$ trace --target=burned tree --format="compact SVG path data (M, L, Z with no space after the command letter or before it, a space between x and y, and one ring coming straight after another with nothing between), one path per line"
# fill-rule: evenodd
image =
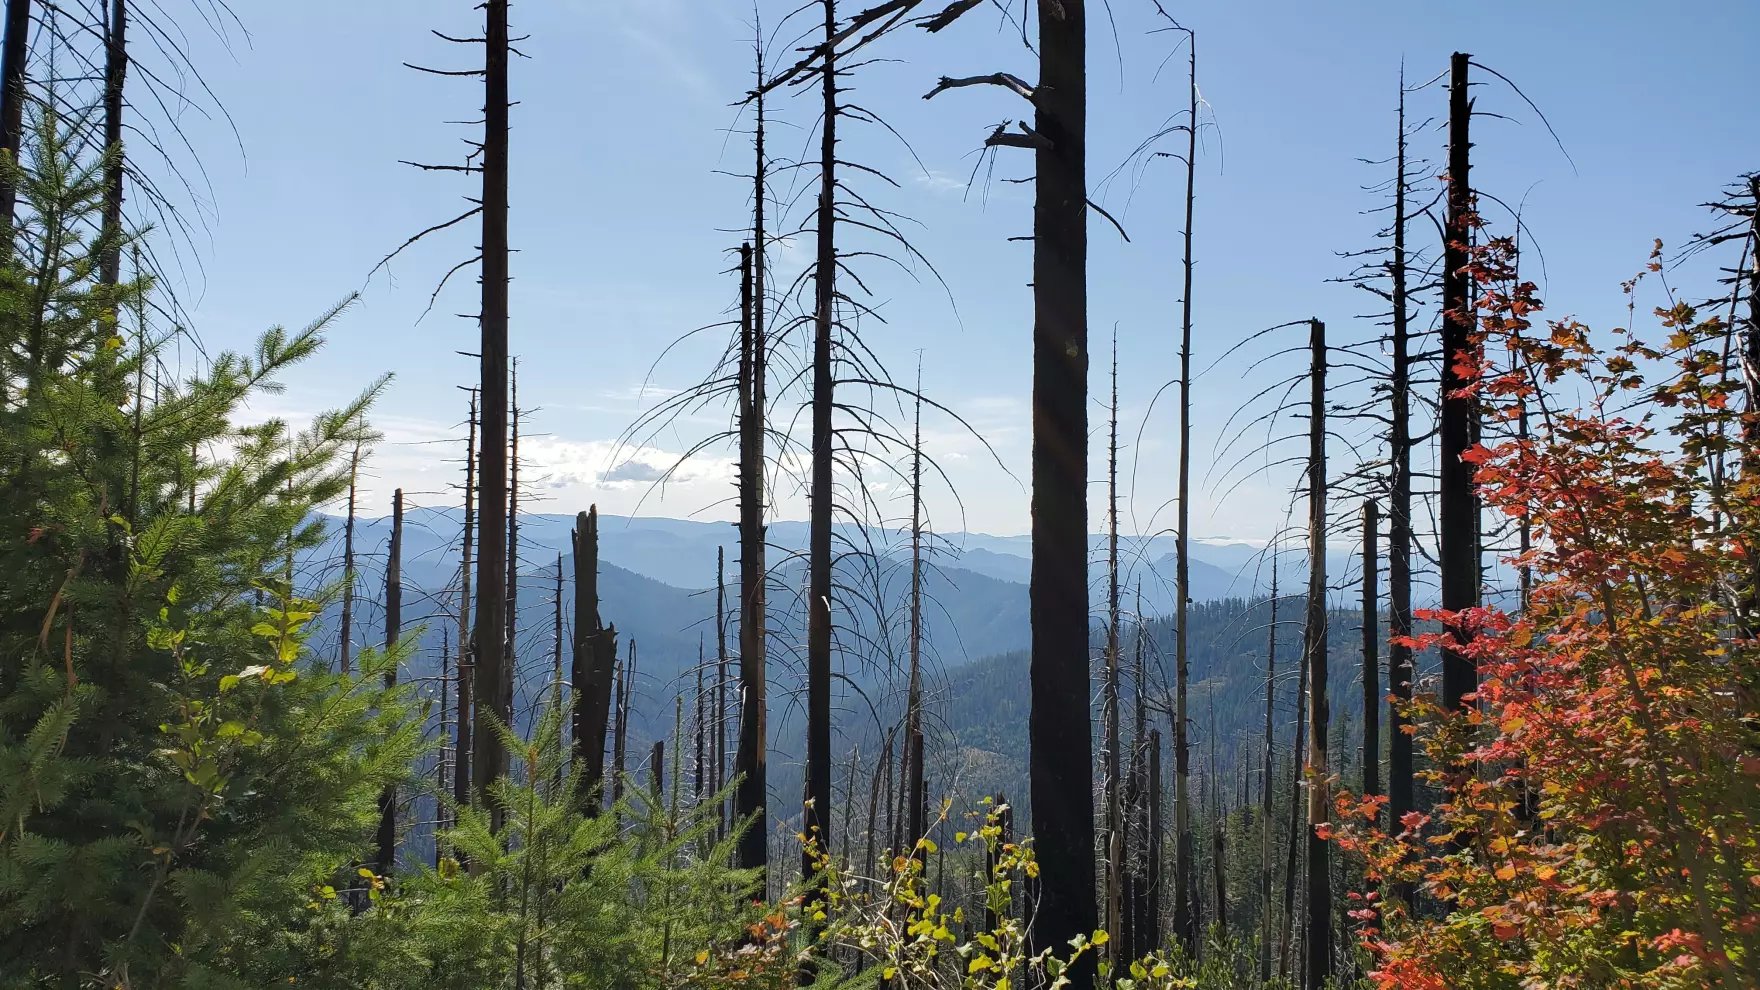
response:
M1440 393L1438 539L1442 610L1459 613L1478 604L1480 579L1478 503L1470 464L1463 458L1475 441L1476 398L1468 391L1472 379L1474 314L1468 256L1472 233L1469 129L1472 107L1468 94L1468 54L1453 54L1449 80L1449 124L1447 206L1443 268L1441 389ZM1476 663L1456 649L1443 649L1442 703L1445 711L1458 711L1477 687ZM1470 633L1457 622L1449 630L1456 643L1464 645Z
M467 443L465 455L464 514L461 541L460 591L458 620L458 637L456 738L454 762L453 799L459 808L469 807L472 801L471 778L472 751L474 668L470 639L471 590L477 456L478 392L474 387L469 392L469 410Z
M23 109L27 99L26 72L29 55L29 35L32 18L32 0L6 0L3 42L0 42L0 154L18 164L23 136ZM4 250L10 254L18 193L9 174L0 174L0 236L5 237Z
M385 688L394 688L397 682L397 666L395 659L402 623L402 553L404 510L403 490L395 489L393 500L392 530L388 547L385 583L385 650L390 657L384 677ZM376 860L378 874L382 877L390 876L395 863L397 832L397 787L393 784L386 786L379 799L379 821L376 840L377 855Z
M577 516L572 535L574 573L574 622L570 678L577 694L573 716L573 750L579 774L582 808L591 816L600 809L604 772L605 743L612 699L613 671L616 660L615 629L604 626L599 610L598 585L598 518L596 504Z
M1325 325L1317 319L1311 321L1310 438L1308 461L1308 545L1309 567L1303 639L1303 661L1309 675L1308 722L1308 747L1305 771L1308 787L1306 883L1307 889L1307 960L1302 984L1305 990L1321 990L1333 974L1331 935L1332 914L1328 843L1321 830L1330 820L1327 782L1329 721L1325 542L1327 485L1325 412L1326 362Z

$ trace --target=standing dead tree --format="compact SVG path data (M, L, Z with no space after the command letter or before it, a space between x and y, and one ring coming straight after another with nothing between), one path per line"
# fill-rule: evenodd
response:
M358 488L361 446L357 441L350 458L348 495L344 533L343 566L344 573L339 622L339 669L345 675L352 673L351 648L356 578L354 544L358 498Z
M478 391L472 387L469 391L468 435L465 456L464 513L461 539L460 596L457 622L458 634L456 739L454 761L453 801L460 808L469 807L472 799L471 781L474 673L473 653L470 647L470 622L473 543L474 539L478 412Z
M403 489L397 488L393 497L392 529L388 548L385 582L385 651L394 658L402 631L402 555L404 512ZM392 784L386 786L379 799L379 822L377 832L377 872L382 877L389 877L395 865L397 838L397 787ZM397 666L394 659L387 664L383 682L387 688L395 687L397 680Z
M1438 539L1442 610L1460 612L1478 604L1480 583L1479 514L1471 467L1463 457L1475 441L1476 398L1468 391L1472 378L1474 309L1468 263L1472 226L1472 200L1469 175L1471 101L1468 95L1468 54L1456 52L1451 58L1449 82L1449 126L1447 206L1443 268L1442 365L1440 401ZM1477 688L1476 664L1456 649L1443 649L1442 703L1445 711L1457 711ZM1455 622L1449 630L1455 642L1464 645L1470 633Z
M595 504L586 512L577 514L572 536L574 570L574 621L570 679L575 687L576 701L573 716L573 750L578 773L582 808L590 816L596 815L601 807L607 725L610 717L616 650L616 627L604 625L599 609L598 584L598 518Z
M1325 542L1327 490L1326 465L1326 348L1324 324L1317 319L1311 321L1310 436L1308 472L1308 547L1309 567L1303 647L1310 688L1308 703L1308 748L1305 772L1308 786L1307 847L1307 959L1303 982L1304 990L1322 990L1333 974L1332 918L1329 844L1321 830L1330 820L1328 793L1328 730L1329 720Z
M0 45L0 153L16 164L22 147L24 107L28 94L26 80L32 12L32 0L6 0L3 41ZM4 238L4 250L10 254L18 193L9 173L0 174L0 237Z
M1030 618L1032 637L1030 664L1029 769L1034 837L1040 865L1039 904L1031 925L1034 945L1057 947L1096 928L1091 714L1089 708L1087 558L1087 321L1086 24L1084 0L1038 4L1039 80L1030 86L1008 72L962 79L943 78L929 96L954 88L982 84L998 85L1028 100L1036 111L1033 124L1020 123L1018 134L1001 125L985 140L988 147L1019 147L1033 150L1035 199L1033 229L1034 338ZM1092 987L1096 971L1089 961L1069 974L1076 990ZM954 4L942 15L950 20L976 4Z

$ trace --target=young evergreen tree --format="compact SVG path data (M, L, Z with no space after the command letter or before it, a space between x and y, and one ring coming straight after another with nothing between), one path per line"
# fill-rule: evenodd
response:
M58 986L82 976L110 986L210 985L240 944L275 934L288 909L369 846L378 793L410 772L421 732L400 692L384 689L379 678L395 657L364 650L359 679L335 674L307 645L308 623L321 604L295 597L284 573L286 554L315 552L325 536L317 507L339 499L347 487L347 458L381 382L298 433L283 422L240 423L243 404L315 352L341 306L302 331L271 330L249 354L216 353L206 372L143 389L143 368L160 355L148 326L133 327L138 346L118 346L117 303L152 286L105 283L99 254L105 242L84 239L101 225L114 153L83 161L70 150L72 128L48 111L35 123L25 171L3 163L21 196L17 249L0 270L0 527L0 788L0 984ZM132 490L139 493L131 522L117 511ZM198 466L189 455L197 447L214 452Z

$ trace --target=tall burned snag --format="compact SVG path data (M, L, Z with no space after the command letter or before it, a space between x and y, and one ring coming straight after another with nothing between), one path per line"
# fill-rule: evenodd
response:
M23 134L23 111L27 96L26 71L29 55L29 35L32 17L32 0L5 0L4 41L0 45L0 153L18 164ZM5 239L0 248L10 255L18 192L9 175L0 175L0 236Z
M1408 258L1406 240L1407 147L1405 113L1405 86L1402 72L1398 116L1394 212L1389 273L1391 304L1391 341L1388 546L1388 687L1392 698L1389 708L1388 781L1388 827L1399 830L1405 814L1414 809L1413 737L1405 731L1415 675L1412 648L1405 642L1412 632L1411 578L1412 534L1411 341L1408 290ZM1398 892L1410 902L1410 891L1402 884Z
M1277 551L1275 542L1270 546L1271 574L1266 660L1264 729L1263 734L1264 756L1261 795L1261 840L1259 890L1262 914L1260 937L1260 983L1270 981L1273 910L1272 905L1272 863L1274 847L1273 819L1274 815L1273 787L1275 764L1275 733L1274 710L1278 625Z
M492 830L499 831L505 815L491 800L492 784L506 772L507 754L493 723L512 724L505 667L508 474L508 113L508 0L485 0L486 32L482 221L480 383L482 416L480 501L480 555L478 560L476 626L473 638L478 723L474 733L474 783L479 801L490 810Z
M1196 73L1195 32L1187 31L1190 53L1189 101L1187 127L1185 216L1183 230L1181 333L1180 356L1180 444L1176 520L1176 693L1174 717L1176 870L1175 877L1174 930L1190 952L1195 948L1197 938L1195 856L1190 809L1190 764L1187 699L1189 674L1188 606L1190 599L1189 547L1191 368L1196 131L1199 106Z
M911 485L912 497L910 600L909 605L909 663L905 744L908 766L904 776L908 798L908 832L903 847L912 849L926 834L926 789L923 760L924 748L921 665L922 628L922 551L923 519L921 489L922 480L921 405L921 377L919 368L918 391L913 439Z
M762 270L762 241L756 249L747 244L741 251L741 362L739 387L740 475L739 537L740 541L739 726L734 767L736 783L734 822L744 830L739 837L738 860L743 869L764 870L767 866L767 737L764 488L764 371L766 359L763 324L764 300L755 290L757 272ZM763 191L760 179L758 217L762 216ZM761 875L756 884L758 892L766 890L766 881ZM763 172L761 151L758 172Z
M400 487L394 493L391 537L388 548L385 583L385 647L387 654L394 655L401 632L402 618L402 554L404 511L403 491ZM387 785L379 798L380 817L377 832L377 871L380 876L389 876L395 864L397 829L396 817L398 796L396 785ZM394 688L398 680L395 660L387 664L384 680L386 688Z
M1480 577L1478 506L1470 464L1464 458L1475 440L1475 399L1469 392L1473 355L1472 332L1474 321L1468 255L1471 227L1470 154L1469 127L1472 110L1468 94L1468 54L1455 52L1451 60L1449 95L1449 139L1443 289L1441 394L1440 398L1438 536L1442 610L1461 612L1478 604ZM1443 710L1457 711L1477 688L1476 664L1457 649L1443 649ZM1456 643L1465 644L1469 633L1457 623L1449 629Z
M814 272L815 290L812 359L812 406L807 663L807 737L806 788L803 830L809 845L803 852L803 877L817 873L812 849L830 850L831 772L831 711L833 458L834 449L832 356L838 258L835 243L837 182L836 177L837 69L835 0L823 0L825 42L821 80L822 94L820 185L817 212L817 253ZM825 898L823 887L816 883L808 893L808 913Z
M125 164L121 152L123 137L124 92L129 58L127 46L128 0L106 0L104 23L105 56L104 75L104 114L103 127L105 148L115 156L105 162L104 179L105 187L101 233L104 246L100 264L100 283L111 287L119 283L121 266L123 191Z
M1362 736L1362 791L1365 796L1380 794L1379 763L1380 704L1381 700L1379 665L1378 560L1377 544L1380 521L1378 504L1371 500L1364 503L1362 513L1363 538L1362 547L1362 598L1361 617L1362 659L1361 674L1363 709Z
M1033 91L1035 175L1034 240L1034 338L1030 618L1031 628L1029 758L1033 829L1040 868L1040 901L1032 926L1033 944L1045 948L1062 946L1096 928L1091 716L1089 710L1087 560L1087 418L1086 41L1084 0L1038 4L1040 79ZM1092 987L1095 968L1088 962L1070 973L1075 990Z
M471 647L470 624L473 543L475 535L475 499L477 456L478 389L469 389L469 410L464 489L464 514L461 541L460 594L458 620L458 640L456 742L454 761L453 800L459 808L469 807L472 801L471 770L473 758L472 728L473 722L474 652Z
M1125 856L1124 817L1121 790L1121 716L1119 559L1118 546L1118 423L1117 344L1115 333L1113 344L1108 452L1108 607L1105 652L1104 713L1106 751L1103 783L1107 832L1106 929L1110 936L1108 957L1116 962L1123 943Z
M1331 932L1332 913L1328 845L1320 830L1330 820L1327 782L1329 721L1325 542L1327 485L1326 472L1325 382L1326 378L1325 327L1318 319L1311 321L1311 350L1308 475L1308 550L1309 566L1303 640L1303 660L1309 675L1308 746L1305 773L1308 789L1306 884L1307 888L1307 956L1302 985L1305 990L1321 990L1333 974Z
M352 673L351 659L353 614L356 584L354 542L357 512L358 478L362 444L357 440L350 459L348 497L344 533L343 571L344 575L339 622L339 669L345 675Z

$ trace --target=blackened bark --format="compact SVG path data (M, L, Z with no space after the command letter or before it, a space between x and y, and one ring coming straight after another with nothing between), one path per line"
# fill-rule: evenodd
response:
M1117 342L1115 333L1113 343L1108 454L1108 603L1104 705L1106 744L1104 791L1107 837L1106 928L1111 940L1105 956L1116 965L1122 950L1128 953L1123 930L1125 859L1126 854L1121 789L1122 759L1120 641L1119 635L1120 609L1119 590L1117 452L1118 442Z
M1272 888L1272 860L1274 852L1273 825L1273 785L1275 765L1274 707L1277 645L1277 615L1278 601L1276 548L1273 543L1271 554L1270 614L1267 638L1266 696L1264 726L1264 760L1261 794L1261 827L1260 900L1262 910L1260 952L1260 983L1266 983L1270 980L1271 962L1270 952L1273 916L1271 896Z
M342 674L349 675L353 671L351 658L353 607L355 595L355 567L354 540L356 525L360 444L357 439L351 458L347 512L344 530L344 578L339 625L339 667Z
M4 40L0 45L0 152L17 163L22 145L23 109L26 98L26 68L28 63L32 0L6 0ZM0 175L0 235L5 237L4 249L10 253L12 229L16 214L17 190L9 178Z
M1195 167L1198 94L1196 83L1196 32L1189 34L1190 51L1187 168L1183 263L1183 288L1180 363L1180 443L1176 530L1176 693L1174 718L1176 867L1175 874L1174 932L1190 954L1196 951L1197 937L1195 855L1190 808L1190 755L1187 701L1189 677L1188 605L1190 598L1189 564L1190 416Z
M1090 784L1093 764L1088 663L1086 556L1087 510L1087 379L1088 369L1086 188L1085 176L1086 84L1085 0L1066 0L1038 4L1041 75L1035 94L1036 115L1034 243L1034 354L1032 492L1030 775L1033 830L1040 869L1038 907L1032 923L1033 945L1043 948L1063 947L1074 937L1091 935L1097 925L1093 796ZM1090 955L1070 973L1072 990L1090 990L1096 971Z
M1441 606L1445 611L1462 611L1477 605L1480 574L1478 543L1478 504L1473 485L1471 465L1463 459L1474 439L1474 398L1460 391L1470 383L1459 365L1472 360L1471 334L1473 319L1467 246L1470 235L1468 217L1471 210L1468 75L1469 55L1456 52L1451 59L1447 205L1443 281L1442 354L1438 508ZM1477 688L1476 665L1456 649L1443 649L1443 710L1455 712ZM1465 644L1469 634L1457 624L1449 630L1457 643Z
M492 722L512 723L504 685L507 559L508 452L508 119L509 113L507 0L485 0L486 34L483 178L480 378L482 417L479 540L476 623L473 641L477 722L474 733L473 780L479 802L490 811L491 830L499 832L505 813L490 798L493 783L507 772L507 753Z
M403 491L400 487L394 492L392 530L388 549L385 594L385 650L389 654L394 651L401 633L402 584L401 577L401 559L404 511ZM379 799L380 818L377 833L377 872L382 877L389 877L395 864L397 828L396 815L398 799L396 785L387 785ZM396 663L388 664L383 683L388 690L397 684Z
M835 0L823 0L826 49L822 80L820 187L818 204L812 384L812 410L807 667L807 717L806 788L803 829L810 847L803 850L803 878L818 873L811 847L824 851L831 849L831 691L832 597L833 443L833 389L832 356L837 256L835 244L836 184L837 63L833 39L836 33ZM808 891L804 909L809 916L826 898L822 883L814 882ZM811 975L810 964L803 964L803 980Z
M919 395L915 409L912 470L912 543L910 604L909 678L907 692L906 739L908 743L908 767L905 777L910 800L908 844L913 845L924 836L926 825L924 803L921 797L924 787L923 751L921 746L922 722L921 652L922 636L922 519L921 478L922 456L920 423L921 415L921 377L919 368L917 387Z
M106 48L104 102L104 138L106 150L116 155L105 166L105 187L101 233L104 248L100 263L100 284L115 286L120 281L120 275L125 163L122 157L124 98L128 59L126 36L128 17L128 0L109 0L106 28Z
M1411 386L1406 243L1406 161L1405 94L1402 72L1399 104L1396 161L1396 188L1390 273L1392 302L1390 468L1390 500L1388 524L1388 577L1389 619L1388 680L1392 700L1389 706L1388 827L1398 832L1405 815L1414 809L1414 738L1404 730L1409 721L1406 709L1412 698L1414 671L1412 648L1403 642L1412 632L1411 580L1412 518L1410 411ZM1395 890L1410 906L1413 892L1410 885L1399 884Z
M742 828L737 857L741 868L765 871L768 863L767 774L766 603L764 456L765 377L766 363L764 272L765 170L763 96L757 96L757 111L754 224L754 244L742 249L742 357L740 433L740 550L739 729L734 768L738 781L735 797L735 820ZM767 875L761 871L753 886L761 896L767 889Z
M578 514L573 534L573 552L575 573L574 632L571 679L578 694L574 716L574 754L580 769L582 806L588 815L596 815L601 807L605 754L605 739L610 712L616 651L615 632L606 629L599 611L598 584L598 518L595 504L586 512Z
M1330 821L1328 793L1328 729L1329 719L1325 541L1326 525L1325 382L1326 377L1325 326L1320 320L1311 321L1312 369L1310 373L1310 444L1308 470L1308 541L1309 573L1304 630L1304 662L1309 672L1307 785L1308 789L1307 870L1307 962L1304 972L1303 990L1321 990L1333 973L1331 937L1331 896L1328 842L1320 836L1320 827Z
M1362 583L1362 667L1361 674L1364 713L1362 727L1363 795L1380 795L1379 760L1380 707L1381 699L1379 661L1380 643L1379 633L1378 554L1379 506L1373 501L1366 501L1363 507Z
M475 534L475 499L477 458L478 391L470 389L464 501L464 521L461 540L461 585L458 621L458 649L456 737L454 764L453 799L459 808L469 807L472 801L471 776L473 757L473 683L475 675L470 635L470 623L473 543Z

